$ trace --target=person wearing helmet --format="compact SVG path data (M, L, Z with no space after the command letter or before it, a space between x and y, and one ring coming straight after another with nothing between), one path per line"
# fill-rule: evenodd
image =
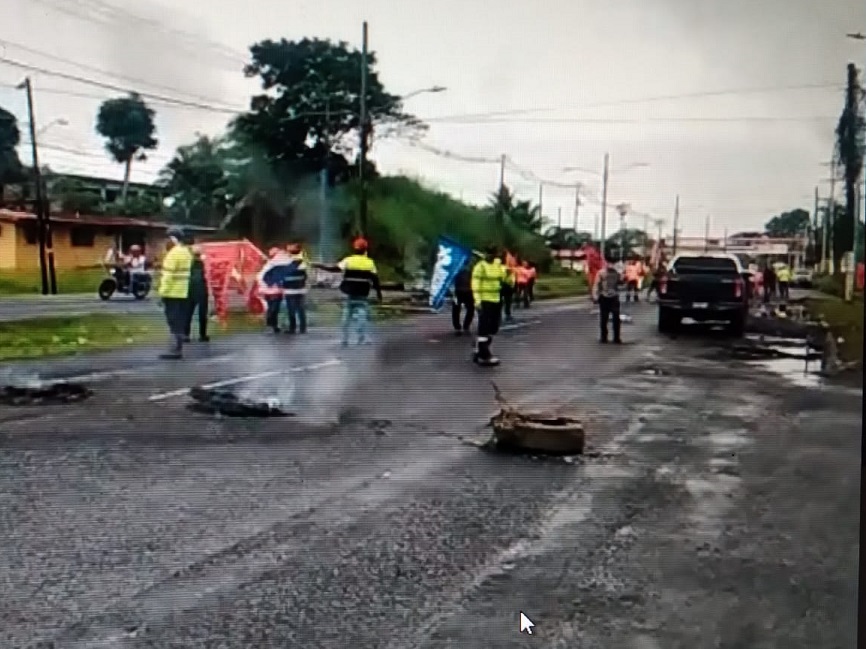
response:
M600 343L608 343L608 321L612 319L614 343L621 344L621 334L620 301L619 292L620 274L615 265L615 256L606 251L605 256L606 266L597 273L592 289L592 298L599 306L600 328Z
M315 264L316 267L332 272L342 272L343 276L339 289L345 296L342 321L342 346L347 347L349 343L351 324L357 318L358 345L370 342L367 337L370 314L369 296L371 289L376 291L378 300L381 304L382 294L376 263L368 256L368 241L362 237L357 237L352 243L352 253L335 265Z
M476 343L476 347L472 357L473 362L481 366L494 366L499 364L499 359L493 356L491 349L494 336L498 333L502 315L502 289L507 279L508 271L497 255L497 247L489 246L485 251L485 257L476 264L472 272L471 285L475 303L478 308L478 327Z
M168 359L181 359L187 318L192 254L188 246L184 244L186 237L181 229L172 227L168 229L166 246L167 252L163 260L158 291L162 302L171 337L169 349L161 358Z
M292 243L287 246L289 262L287 273L283 281L283 292L285 297L289 326L288 334L306 334L307 324L305 298L307 291L308 270L301 245L297 243Z

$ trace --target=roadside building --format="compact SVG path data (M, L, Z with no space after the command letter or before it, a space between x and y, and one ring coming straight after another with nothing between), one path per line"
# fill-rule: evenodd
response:
M165 233L172 224L164 222L116 216L52 215L51 220L55 267L59 270L99 266L109 248L127 250L133 243L142 246L148 258L157 259L162 256ZM39 267L38 230L36 216L29 212L0 209L0 270L31 270ZM189 230L205 235L214 232L214 228L183 226Z

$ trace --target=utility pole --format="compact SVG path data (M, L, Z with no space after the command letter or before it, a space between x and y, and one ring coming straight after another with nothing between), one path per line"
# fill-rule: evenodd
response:
M361 135L360 148L359 176L360 182L360 229L363 236L367 235L367 220L368 214L366 178L365 170L367 158L369 128L367 110L368 43L368 23L364 20L362 30L361 92L360 97L360 131Z
M831 164L830 194L829 201L827 229L828 233L825 239L827 243L826 265L826 272L831 275L835 274L835 219L836 213L835 190L835 184L837 172L835 150Z
M28 109L29 129L31 144L33 170L35 182L37 229L42 290L42 295L57 294L56 280L50 223L50 206L46 205L46 200L40 166L39 167L34 105L31 80L28 76L18 87L25 89Z
M605 250L606 213L607 205L608 181L609 173L609 153L605 153L604 160L602 194L601 218L599 244L600 248L600 255L604 260Z
M538 199L539 213L539 217L543 219L543 183L539 183L539 195Z
M673 228L672 255L676 256L678 240L679 218L679 206L680 202L679 195L677 195L676 198L674 215Z
M819 190L818 186L815 186L814 193L814 208L812 218L812 225L810 229L810 234L809 241L807 245L811 245L812 249L813 259L817 250L818 215L819 205Z
M499 188L501 194L505 187L505 171L507 155L502 153L500 161L500 177Z
M705 238L704 251L707 252L709 251L709 245L710 223L710 216L708 213L705 219Z
M643 230L644 234L643 241L643 256L647 258L649 247L648 245L649 241L649 234L648 232L650 215L644 215L644 226Z
M579 219L580 195L581 186L578 184L575 188L575 194L574 217L574 229L576 233L578 231Z
M320 262L324 263L329 259L330 251L326 249L326 244L330 241L329 220L328 188L329 182L330 156L331 151L330 146L329 130L330 122L330 97L326 98L325 121L325 132L323 136L325 147L325 159L323 167L320 173L320 214L319 229L318 256Z
M853 298L855 269L853 262L857 225L857 202L858 186L862 169L862 154L860 144L860 117L859 104L861 92L859 81L859 71L854 63L849 63L847 67L846 101L844 118L845 128L843 134L845 141L840 152L845 170L845 228L850 236L851 249L843 251L845 262L845 300L850 302Z
M727 252L728 232L727 226L724 230L723 249L724 252Z
M561 232L562 226L562 208L558 206L557 213L557 227Z

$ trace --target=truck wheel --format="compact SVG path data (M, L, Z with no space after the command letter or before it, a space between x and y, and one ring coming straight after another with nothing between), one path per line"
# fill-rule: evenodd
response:
M728 334L734 337L740 338L745 335L748 313L738 313L728 324L726 328Z
M663 307L659 307L658 314L658 331L661 333L673 333L678 329L680 322L680 318L678 314L671 309Z

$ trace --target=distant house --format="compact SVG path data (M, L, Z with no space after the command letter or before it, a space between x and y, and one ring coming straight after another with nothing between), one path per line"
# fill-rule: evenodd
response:
M130 245L137 244L143 246L148 257L155 259L161 256L166 230L173 224L162 222L115 216L51 215L54 257L57 270L98 266L109 248L126 250ZM35 215L29 212L0 209L0 270L26 270L38 268L39 263L37 219ZM216 230L212 228L183 226L187 230L205 237Z
M123 181L119 180L83 175L50 172L45 175L45 180L49 196L57 197L58 193L55 189L67 185L75 185L76 191L97 197L103 205L109 206L119 202L122 195ZM128 198L142 198L147 197L159 202L164 199L164 190L153 184L129 182L127 193ZM58 211L59 205L52 204L52 211Z

